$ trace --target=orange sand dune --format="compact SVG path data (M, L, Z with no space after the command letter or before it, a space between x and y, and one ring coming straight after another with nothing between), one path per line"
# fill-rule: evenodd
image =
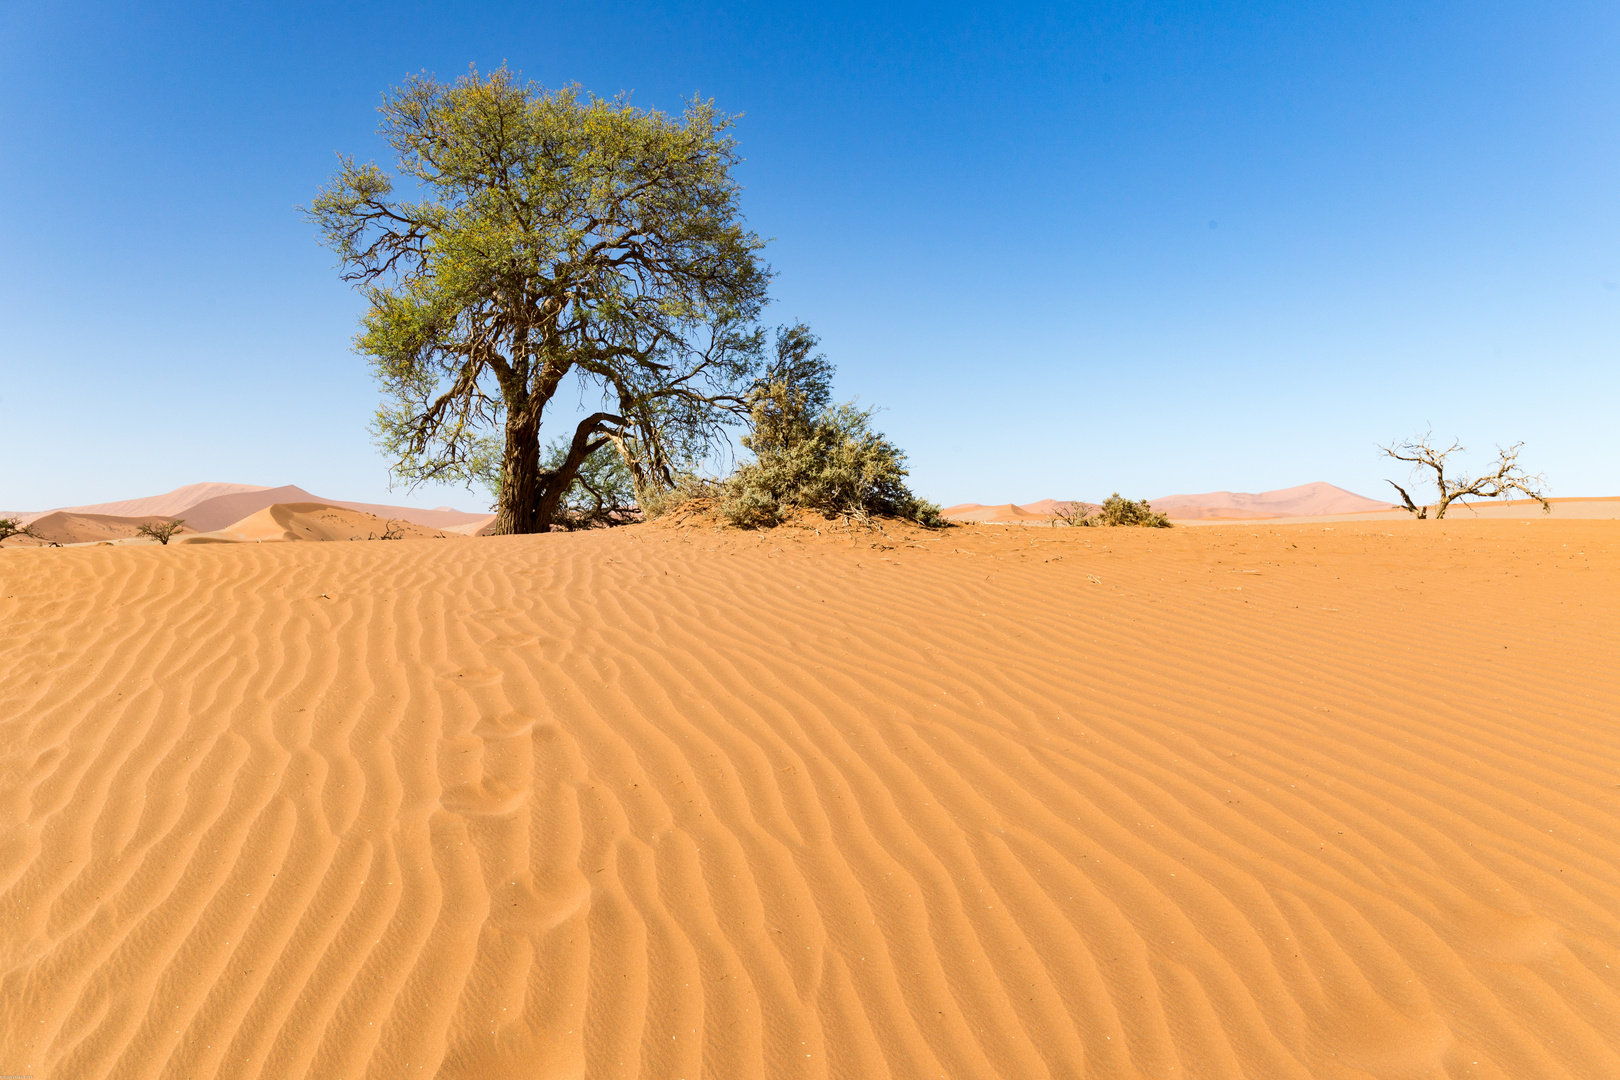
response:
M469 513L446 507L430 509L350 502L337 500L324 500L335 506L370 514L387 519L396 519L433 529L461 532L470 535L493 521L495 515L488 513Z
M435 529L471 524L480 527L493 519L493 515L464 513L447 508L429 509L349 502L321 498L293 485L263 489L240 494L222 496L194 506L183 515L188 523L205 532L226 528L248 516L277 504L315 503L347 509Z
M267 489L252 485L207 482L187 485L161 495L101 504L63 508L65 512L140 518L155 517L182 517L187 510L201 502L221 496L248 493ZM28 516L37 519L50 512L46 511Z
M476 540L3 550L0 566L0 1073L48 1078L631 1078L1168 1078L1594 1080L1620 1071L1620 524L1556 519L1139 530L954 529L925 539L633 529Z
M202 483L182 487L163 495L90 506L67 508L61 512L141 518L160 517L185 519L189 528L203 532L219 530L276 503L322 503L437 529L471 525L474 531L493 520L493 515L464 513L448 507L425 509L324 499L294 485L271 488L253 485ZM52 511L19 514L25 524L41 519Z
M988 506L980 504L963 504L942 509L942 515L954 521L971 522L1032 522L1045 523L1051 519L1051 511L1038 511L1011 504Z
M37 539L60 544L72 544L111 541L137 537L139 525L156 523L173 519L158 515L120 516L59 511L33 517L28 527ZM16 542L25 542L27 538L17 537Z
M449 533L313 501L274 505L254 513L224 529L184 538L181 542L191 544L230 542L298 541L347 541L373 539L400 539L445 538Z
M210 532L226 528L275 504L318 503L324 505L335 505L329 500L322 499L294 485L286 485L275 488L265 488L247 492L225 495L207 500L191 507L182 515L189 525L201 531Z
M1382 511L1391 508L1388 501L1367 498L1321 481L1290 488L1258 493L1243 493L1223 491L1192 495L1185 494L1164 496L1151 500L1152 509L1176 519L1306 516Z
M1049 518L1061 511L1067 513L1082 507L1091 507L1097 505L1073 500L1059 500L1047 498L1031 504L1024 504L1018 508L1026 513L1044 518Z

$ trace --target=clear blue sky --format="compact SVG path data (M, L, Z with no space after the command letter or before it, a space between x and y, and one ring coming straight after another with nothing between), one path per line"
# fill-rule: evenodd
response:
M1495 441L1525 440L1527 463L1548 473L1556 495L1620 494L1620 9L1611 4L1218 3L1057 5L904 5L92 3L0 3L0 412L5 430L0 508L31 509L152 494L199 479L302 486L333 498L400 500L364 428L377 399L364 359L349 350L359 305L299 214L343 152L384 161L375 130L380 92L419 69L447 78L505 61L546 86L569 82L673 111L693 91L739 113L746 210L778 273L774 321L808 320L838 367L838 393L884 407L880 425L910 452L917 490L944 503L1279 487L1323 479L1381 498L1386 475L1372 444L1432 427L1485 453ZM421 490L410 502L481 508L485 495Z

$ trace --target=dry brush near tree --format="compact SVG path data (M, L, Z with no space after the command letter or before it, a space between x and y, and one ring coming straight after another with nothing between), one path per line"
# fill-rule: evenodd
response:
M938 505L916 496L907 486L906 454L872 425L875 410L849 402L834 404L831 397L832 364L815 350L819 342L806 325L800 324L777 333L775 359L748 396L750 433L740 441L751 454L719 488L721 514L733 524L745 527L772 526L803 510L833 516L902 518L932 528L943 524Z
M1434 443L1431 433L1379 448L1383 454L1395 460L1411 463L1414 475L1427 470L1437 490L1437 503L1417 504L1406 489L1393 481L1388 481L1401 496L1404 506L1417 519L1426 519L1432 507L1434 520L1442 519L1453 502L1461 502L1465 507L1467 498L1494 499L1517 493L1540 503L1543 513L1550 513L1550 504L1543 493L1548 483L1542 474L1527 474L1518 462L1523 442L1504 448L1499 447L1493 470L1474 477L1461 473L1447 476L1448 458L1467 449L1457 441L1443 448Z
M739 440L748 455L723 480L684 475L671 487L639 491L641 509L652 519L680 511L740 528L769 528L806 515L868 523L875 518L903 519L932 529L945 525L937 505L915 495L907 485L906 454L871 424L876 410L848 402L834 404L830 393L834 367L816 348L820 341L803 323L776 330L774 357L746 395L748 433Z

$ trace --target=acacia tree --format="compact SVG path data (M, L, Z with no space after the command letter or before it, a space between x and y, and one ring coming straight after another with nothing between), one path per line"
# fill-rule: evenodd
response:
M1464 474L1453 477L1446 476L1446 461L1449 455L1467 449L1456 441L1443 449L1433 444L1431 432L1421 437L1378 448L1388 457L1413 464L1413 472L1426 469L1432 472L1439 499L1433 506L1435 520L1442 519L1452 502L1471 497L1496 499L1515 491L1540 503L1544 513L1550 512L1550 504L1542 492L1546 485L1545 476L1526 474L1518 463L1522 441L1504 449L1499 447L1495 470L1473 479ZM1387 481L1401 494L1405 508L1418 519L1426 518L1430 507L1417 505L1405 489L1393 481Z
M182 531L184 524L184 519L161 519L153 522L144 522L137 525L136 530L138 535L147 537L158 541L160 545L165 546L173 536Z
M387 392L374 428L400 479L468 482L492 474L498 491L495 533L546 532L587 457L613 446L640 486L671 481L673 460L712 445L727 425L747 413L742 397L759 366L762 336L756 325L771 274L757 255L764 242L743 225L731 169L738 161L729 116L694 98L679 118L566 88L552 92L517 81L504 66L484 76L473 70L451 85L420 75L384 97L381 131L421 199L394 198L392 180L376 166L342 158L339 172L307 211L368 303L356 342ZM561 457L542 466L539 435L543 413L571 374L602 395L604 407L579 422Z
M20 518L0 517L0 541L15 535L35 537L28 526L23 525Z

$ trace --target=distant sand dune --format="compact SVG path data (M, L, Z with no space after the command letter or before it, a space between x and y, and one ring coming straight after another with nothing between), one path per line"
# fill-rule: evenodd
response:
M187 509L183 515L189 525L204 533L226 528L268 507L278 504L298 504L319 503L325 505L334 505L294 485L287 485L275 488L263 488L245 492L228 494L206 500Z
M223 529L184 538L182 543L195 544L230 542L297 541L346 541L370 539L414 539L444 537L449 533L319 502L272 504Z
M249 493L266 489L252 485L210 482L188 485L161 495L93 505L63 508L67 512L124 517L144 518L161 517L170 518L180 516L187 510L201 502L221 496Z
M127 517L109 515L55 511L32 519L28 526L31 532L40 539L60 544L71 544L112 541L137 536L141 524L154 524L171 519L157 515L146 515Z
M1620 546L1613 523L1557 521L1080 531L962 528L922 540L633 529L486 540L3 550L0 566L0 1072L38 1077L245 1080L608 1078L1273 1078L1319 1080L1620 1077Z
M1152 499L1154 509L1176 518L1317 516L1389 510L1389 500L1370 499L1324 482L1316 482L1291 488L1259 493L1215 492L1193 495L1171 495Z
M1173 495L1150 499L1151 508L1176 520L1235 520L1349 514L1390 510L1389 502L1366 498L1324 482L1316 482L1291 488L1261 493L1213 492L1195 495ZM1033 504L988 506L980 504L966 504L945 508L942 512L945 517L958 521L1029 523L1050 521L1058 509L1092 504L1046 499Z
M91 506L67 508L61 512L147 519L157 517L185 519L188 528L200 532L217 531L275 504L316 503L340 507L436 529L471 526L474 531L493 520L493 515L465 513L446 507L428 509L325 499L294 485L272 488L251 485L203 483L185 486L162 495ZM21 515L25 525L53 512L48 511Z
M963 504L944 509L943 514L953 520L968 522L1002 521L1007 522L1045 522L1050 520L1050 512L1045 513L1011 504L989 506L978 504Z
M391 518L434 529L472 533L494 521L494 515L489 513L469 513L447 508L424 509L383 504L370 504L324 499L337 506L385 518Z

